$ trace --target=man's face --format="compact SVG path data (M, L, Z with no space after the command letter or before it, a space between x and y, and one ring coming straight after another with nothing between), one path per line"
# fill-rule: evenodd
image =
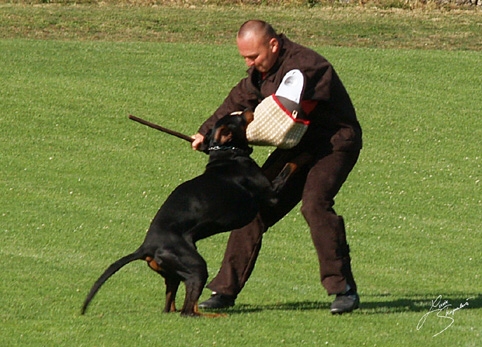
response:
M274 65L278 56L279 50L279 42L274 38L267 40L266 38L257 36L252 33L241 38L237 38L237 44L240 55L244 58L247 66L249 67L254 66L255 69L262 73L268 72Z

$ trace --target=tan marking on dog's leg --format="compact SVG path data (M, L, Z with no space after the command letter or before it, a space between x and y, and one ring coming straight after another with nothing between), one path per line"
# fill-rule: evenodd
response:
M159 272L161 271L161 267L159 265L154 259L154 258L149 256L145 258L146 262L147 262L149 267L153 270L157 272Z

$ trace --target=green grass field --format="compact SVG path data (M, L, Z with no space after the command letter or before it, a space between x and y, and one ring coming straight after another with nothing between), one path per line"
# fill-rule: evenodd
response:
M130 121L127 116L133 114L188 134L194 133L246 71L232 42L142 42L130 36L127 41L34 37L12 34L0 39L0 147L1 207L0 346L463 346L478 346L482 343L481 210L482 66L478 49L392 49L372 47L317 45L313 47L333 63L354 100L364 132L365 146L358 164L337 198L336 211L345 217L362 304L361 309L349 315L333 316L327 310L333 299L325 294L319 282L317 261L306 224L296 208L266 234L263 250L250 281L225 319L185 319L176 314L162 315L165 288L162 279L140 262L125 267L102 288L83 317L79 309L93 282L110 263L138 247L157 209L174 187L202 172L207 156L191 151L187 143ZM216 273L224 251L227 233L198 242L199 250L207 260L211 277ZM432 303L440 296L451 308L430 313ZM261 163L270 149L257 147L253 156ZM2 15L13 19L17 7Z

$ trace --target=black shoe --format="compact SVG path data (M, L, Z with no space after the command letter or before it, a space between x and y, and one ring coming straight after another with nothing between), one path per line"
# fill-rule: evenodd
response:
M227 295L219 294L213 294L209 299L199 304L198 307L204 309L221 309L231 307L235 305L235 297Z
M359 308L360 301L359 296L356 292L350 290L343 294L337 294L335 299L331 306L330 311L333 314L340 314L352 312L354 310Z

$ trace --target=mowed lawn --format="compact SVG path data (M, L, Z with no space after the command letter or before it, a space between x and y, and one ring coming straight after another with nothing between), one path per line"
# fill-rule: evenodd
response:
M83 317L79 309L92 284L110 263L138 247L157 209L176 185L201 173L208 157L190 150L188 143L128 120L129 113L191 135L244 74L245 67L233 44L48 41L5 39L0 41L0 156L1 198L0 346L442 346L478 346L482 343L481 227L482 223L481 164L482 113L480 52L466 51L314 47L332 62L353 98L364 132L364 147L360 160L337 198L335 208L345 219L362 302L361 309L349 315L333 316L327 311L333 299L325 294L319 282L317 261L308 228L297 208L267 233L256 269L234 307L225 311L227 317L215 319L184 319L177 314L161 315L164 299L164 282L141 262L131 264L114 276L100 291ZM223 234L201 241L197 246L207 261L211 279L219 267L228 234ZM271 149L256 147L254 156L261 164ZM178 295L179 305L183 299L183 290ZM211 294L205 289L202 300Z

